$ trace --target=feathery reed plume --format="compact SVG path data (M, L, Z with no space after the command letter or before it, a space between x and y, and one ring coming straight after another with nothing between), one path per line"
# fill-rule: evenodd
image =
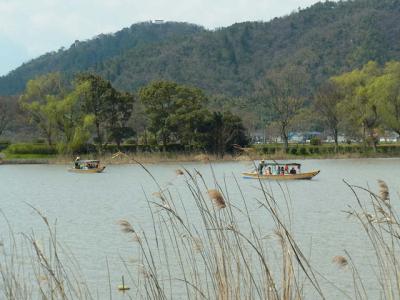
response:
M118 223L121 227L121 230L125 233L135 233L135 231L130 223L126 220L119 220Z
M382 180L378 180L379 190L379 195L380 199L384 201L388 201L389 199L389 190L387 184Z
M167 200L165 199L164 195L160 192L153 192L152 195L157 198L161 199L163 203Z
M201 252L203 249L204 248L202 240L198 237L193 237L193 250L197 252Z
M184 175L184 172L180 169L178 169L175 171L176 175L181 176L179 175Z
M161 193L159 192L153 192L152 194L153 196L161 199L162 197Z
M119 220L118 223L121 227L121 229L124 233L128 233L132 234L132 241L136 242L141 243L141 239L137 233L133 228L131 224L126 220Z
M168 209L169 207L170 209L170 206L167 201L163 194L160 192L154 192L151 194L155 197L159 198L161 200L162 204L162 206Z
M274 235L281 241L285 240L284 239L284 236L282 230L283 229L275 229L274 231Z
M332 260L333 263L336 263L339 267L343 268L347 266L348 264L348 263L347 259L343 256L334 256Z
M134 232L132 236L132 241L134 242L141 243L142 241L138 234L135 232Z
M139 274L141 274L144 278L148 279L148 278L152 277L150 272L148 271L147 270L145 265L141 264L139 264L138 267Z
M209 191L208 189L208 194L211 200L212 199L214 202L215 206L219 209L221 209L226 207L225 201L222 195L218 190L214 189L210 189Z

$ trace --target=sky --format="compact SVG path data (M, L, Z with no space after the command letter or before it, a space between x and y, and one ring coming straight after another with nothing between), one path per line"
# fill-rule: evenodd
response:
M228 26L242 21L267 21L275 17L283 16L295 11L300 7L305 8L319 1L316 0L0 0L0 76L6 74L23 63L50 51L55 51L62 47L68 48L75 40L84 40L89 39L101 33L111 33L138 22L153 20L179 21L197 24L209 29Z

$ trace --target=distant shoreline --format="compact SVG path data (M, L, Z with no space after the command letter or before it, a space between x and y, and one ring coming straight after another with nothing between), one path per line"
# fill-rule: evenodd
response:
M143 153L138 155L128 154L124 154L114 157L110 154L108 155L96 156L90 155L81 157L85 159L99 159L103 165L122 165L135 164L139 162L144 164L173 163L190 163L227 162L242 161L273 160L290 160L329 159L353 159L376 158L400 158L400 156L398 155L387 153L370 153L366 154L356 153L309 155L305 156L285 154L279 154L269 155L255 154L250 156L246 155L226 155L222 158L216 157L215 155L197 154L156 153ZM45 164L52 165L60 164L65 165L72 164L73 160L73 156L55 156L57 157L41 158L13 158L0 160L0 164L7 165Z

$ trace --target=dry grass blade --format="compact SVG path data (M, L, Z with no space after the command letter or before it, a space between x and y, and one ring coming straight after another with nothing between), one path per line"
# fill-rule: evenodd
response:
M347 266L348 264L348 259L343 256L334 256L332 260L332 262L337 264L339 267L343 268Z
M241 156L237 156L235 159L235 161L242 161L247 162L252 160L250 156L246 155L239 155Z
M378 180L379 190L379 197L384 201L388 201L389 199L389 189L386 183L382 180Z
M213 201L215 205L218 209L221 209L226 207L225 201L222 195L218 190L214 189L211 189L207 191L209 196Z
M145 265L141 264L139 264L138 267L139 274L141 274L144 278L148 279L153 276L151 274L148 270L147 270Z
M370 222L375 222L377 221L376 217L369 213L364 213L365 216L368 221L368 222L372 223Z
M232 144L233 148L239 151L241 151L245 153L255 153L256 151L256 149L255 148L243 147L237 144Z
M210 159L207 155L203 154L200 154L194 157L195 160L205 162L205 163L209 161Z

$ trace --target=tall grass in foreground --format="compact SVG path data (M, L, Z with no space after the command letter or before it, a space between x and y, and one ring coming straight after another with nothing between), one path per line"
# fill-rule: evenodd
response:
M249 200L242 192L239 185L233 186L220 185L214 177L213 187L208 187L199 171L192 173L187 170L177 170L178 176L183 176L189 192L183 199L173 198L167 189L159 187L159 191L153 194L158 200L148 200L153 222L153 232L145 232L136 228L126 220L120 220L122 231L130 235L137 244L141 255L141 260L138 270L143 276L131 277L138 297L156 299L188 298L193 299L324 299L325 295L320 283L321 281L334 287L343 299L368 299L369 292L363 279L348 250L344 250L345 254L336 256L331 260L341 268L340 272L349 272L352 277L353 290L352 294L328 279L312 267L308 259L300 249L292 234L290 199L284 187L280 186L284 201L279 204L267 185L260 181L259 186L262 196L257 202L257 208L264 217L273 223L272 232L266 232L266 226L253 222L251 210L248 206ZM359 223L374 251L376 260L370 267L376 275L380 297L384 299L400 299L400 280L398 255L400 251L400 225L397 214L390 202L389 190L385 182L378 180L379 192L375 193L368 189L347 184L354 193L357 205L346 212ZM184 206L186 201L194 201L197 209L188 213ZM236 188L239 192L241 203L236 202L229 196ZM265 240L266 236L272 236L276 238ZM366 196L362 201L361 196Z
M146 232L124 220L120 221L121 229L137 243L141 257L138 269L142 276L130 276L135 287L136 297L142 298L161 299L187 298L194 299L303 299L306 287L309 295L325 298L313 269L293 238L290 227L290 217L286 222L272 194L260 182L260 187L263 198L258 202L259 210L263 210L268 223L272 223L274 228L272 234L273 238L265 239L269 234L260 225L254 223L245 197L239 187L223 187L215 180L212 188L208 186L199 171L192 173L186 170L178 170L177 175L184 176L188 191L186 198L174 199L167 189L159 189L148 202L153 222L153 232ZM242 203L234 203L228 194L237 188ZM189 201L195 202L196 210L188 212L184 204Z
M326 279L312 267L307 257L300 249L292 233L290 196L283 185L280 190L284 201L279 203L269 187L263 182L257 183L262 197L256 201L256 207L249 207L250 200L242 191L238 183L229 187L225 181L219 183L215 176L211 187L199 172L179 169L176 173L186 186L186 194L177 196L159 185L153 176L149 173L158 189L147 199L152 225L150 230L143 230L140 224L133 224L128 220L119 220L119 226L136 246L134 253L139 257L135 267L125 261L126 284L132 288L124 296L131 299L278 299L286 300L297 299L324 299L325 295L320 283ZM15 235L9 225L9 238L0 237L0 298L13 299L112 299L117 287L109 283L108 294L98 295L90 290L79 270L79 264L57 239L55 227L36 209L32 207L47 229L49 239L46 246L39 243L34 233L22 234L22 239ZM397 258L400 248L400 227L397 215L392 205L387 185L380 180L378 193L359 187L346 184L354 193L357 205L345 212L360 223L374 250L376 258L376 276L381 292L381 299L400 299L399 263ZM333 261L353 275L353 294L349 295L337 287L344 299L368 299L368 291L363 281L363 275L359 271L349 251L345 251L345 255L334 256ZM257 222L251 218L255 209L258 215ZM260 214L264 218L268 227L259 219ZM190 211L187 202L192 202ZM103 268L108 272L108 265Z
M24 233L15 234L12 229L5 215L1 212L9 230L9 235L6 241L2 235L0 239L0 299L14 299L18 300L29 299L93 299L84 279L79 270L79 265L72 255L64 249L57 239L55 228L41 212L32 207L46 226L48 237L47 245L37 239L34 232L28 234Z
M376 268L374 270L381 299L400 299L400 263L399 259L400 249L400 226L398 214L391 200L387 184L383 180L378 180L379 192L375 193L368 189L363 187L351 185L346 183L349 188L353 191L357 204L356 208L350 207L347 213L361 224L363 231L366 235L375 255ZM364 274L360 274L356 265L351 257L350 253L346 251L347 259L344 257L344 263L349 265L353 275L354 299L368 299L368 292L362 278ZM366 196L367 200L363 199L361 195Z

